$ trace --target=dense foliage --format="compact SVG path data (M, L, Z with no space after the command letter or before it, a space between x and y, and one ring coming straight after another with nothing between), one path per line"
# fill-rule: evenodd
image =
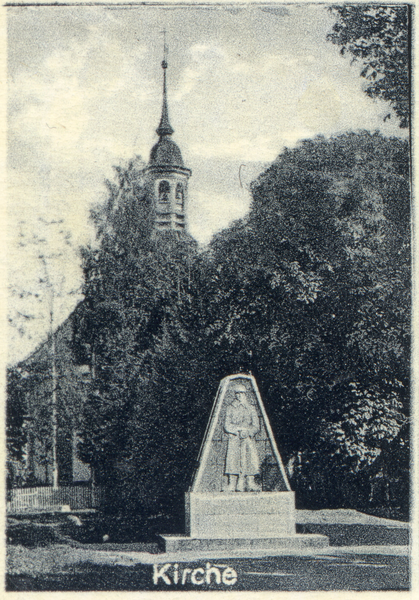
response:
M381 98L391 104L400 120L400 127L408 127L410 118L410 110L409 99L410 95L409 30L410 7L406 5L397 6L355 5L334 6L329 9L338 18L328 39L341 47L341 54L351 54L355 61L360 61L363 66L361 74L369 83L365 91L371 98Z
M253 200L248 216L215 236L207 250L199 254L191 237L152 233L152 212L139 175L131 165L111 191L108 205L96 214L100 246L84 250L85 301L77 327L79 352L86 352L92 364L91 392L84 416L82 457L95 465L96 479L107 486L109 508L150 510L157 497L166 511L174 507L188 487L219 379L236 371L251 371L258 381L277 441L290 473L300 506L350 506L366 509L387 503L388 514L405 514L408 464L410 255L408 145L404 141L365 133L305 141L295 150L286 150L252 185Z
M396 437L409 412L409 289L410 285L408 152L406 142L365 133L344 135L327 141L321 138L305 142L295 150L285 152L252 186L253 204L248 218L219 235L212 243L212 288L205 295L212 300L210 311L217 318L210 325L214 342L226 356L241 356L242 363L258 377L281 449L286 459L299 463L294 472L295 484L310 504L342 503L354 480L372 465L387 444Z
M112 490L116 491L115 503L121 507L121 493L125 507L153 501L159 496L171 498L171 488L185 485L184 453L188 454L190 445L197 440L188 431L199 416L199 406L194 404L182 378L171 372L170 361L178 362L183 358L176 346L184 346L188 335L182 326L182 311L190 302L191 269L196 251L196 243L187 235L179 237L169 232L153 236L152 231L152 210L141 179L141 169L133 162L127 170L119 172L119 185L110 185L110 197L106 206L94 213L100 240L100 247L85 249L83 255L85 274L85 302L76 326L79 352L81 362L90 360L93 374L90 397L84 416L84 442L81 453L94 467L97 482L106 486L109 492L108 503L112 505ZM165 388L165 378L170 378L172 388ZM170 394L174 385L176 391L174 397Z

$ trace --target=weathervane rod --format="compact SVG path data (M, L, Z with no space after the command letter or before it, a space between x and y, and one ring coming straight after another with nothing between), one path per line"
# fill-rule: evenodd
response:
M166 37L166 31L165 29L161 32L163 35L164 44L163 47L163 62L162 64L163 68L167 68L168 48Z
M166 30L162 31L164 37L163 60L161 64L163 71L163 95L162 114L159 126L156 131L159 136L168 135L172 135L174 131L171 126L169 122L167 102L166 72L168 66L167 59L168 52L168 48L166 40Z

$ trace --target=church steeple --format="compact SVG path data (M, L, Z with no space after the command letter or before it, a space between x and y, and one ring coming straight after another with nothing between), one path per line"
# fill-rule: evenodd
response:
M165 41L164 46L164 56L163 60L161 64L163 71L163 94L162 113L160 123L156 131L157 134L161 137L165 135L172 135L174 131L170 124L169 119L168 113L167 98L166 75L166 71L168 66L167 59L167 46Z
M169 230L180 232L187 232L188 179L191 175L191 170L185 167L180 149L170 136L174 133L169 121L168 110L166 72L168 67L167 58L167 47L165 38L163 60L161 64L163 71L163 98L161 118L156 132L160 138L151 150L149 163L146 172L148 189L153 201L153 206L156 231Z

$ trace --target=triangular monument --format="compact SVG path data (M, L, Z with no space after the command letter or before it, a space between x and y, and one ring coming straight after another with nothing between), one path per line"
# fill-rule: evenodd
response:
M252 375L238 374L224 378L220 384L199 456L199 467L194 476L191 492L208 492L212 493L234 491L292 492L255 379ZM246 436L240 438L241 426ZM252 486L249 485L249 477L253 477ZM246 421L250 421L250 432ZM228 481L233 479L236 474L236 481ZM229 471L239 471L236 473L229 473Z
M296 534L295 507L295 496L291 489L255 379L252 375L239 373L225 378L221 381L213 407L199 456L199 465L194 475L191 489L185 494L186 535L161 535L166 552L183 552L204 553L208 557L218 553L247 556L267 550L272 554L281 554L286 549L295 549L307 547L323 547L328 545L328 538L322 535Z

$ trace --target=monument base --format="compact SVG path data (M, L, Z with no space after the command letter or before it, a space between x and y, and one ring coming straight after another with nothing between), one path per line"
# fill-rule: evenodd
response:
M231 551L231 556L251 556L253 552L262 551L272 553L272 555L280 554L284 554L288 551L295 551L307 549L325 548L330 544L327 536L316 534L294 534L279 537L261 538L246 538L242 537L238 538L221 539L207 538L192 538L185 535L160 535L159 540L162 551L166 553L197 553L201 554L219 552L224 556Z
M186 513L186 534L195 539L236 539L243 538L247 540L257 538L261 539L280 538L295 535L296 531L295 510L295 496L293 491L285 491L283 492L265 492L205 493L190 492L185 495Z
M186 535L159 535L160 549L167 554L183 554L210 557L214 556L249 557L259 554L266 555L282 555L288 553L303 552L328 547L329 543L328 537L320 534L296 534L296 528L294 491L282 492L238 492L226 493L190 492L186 494Z

